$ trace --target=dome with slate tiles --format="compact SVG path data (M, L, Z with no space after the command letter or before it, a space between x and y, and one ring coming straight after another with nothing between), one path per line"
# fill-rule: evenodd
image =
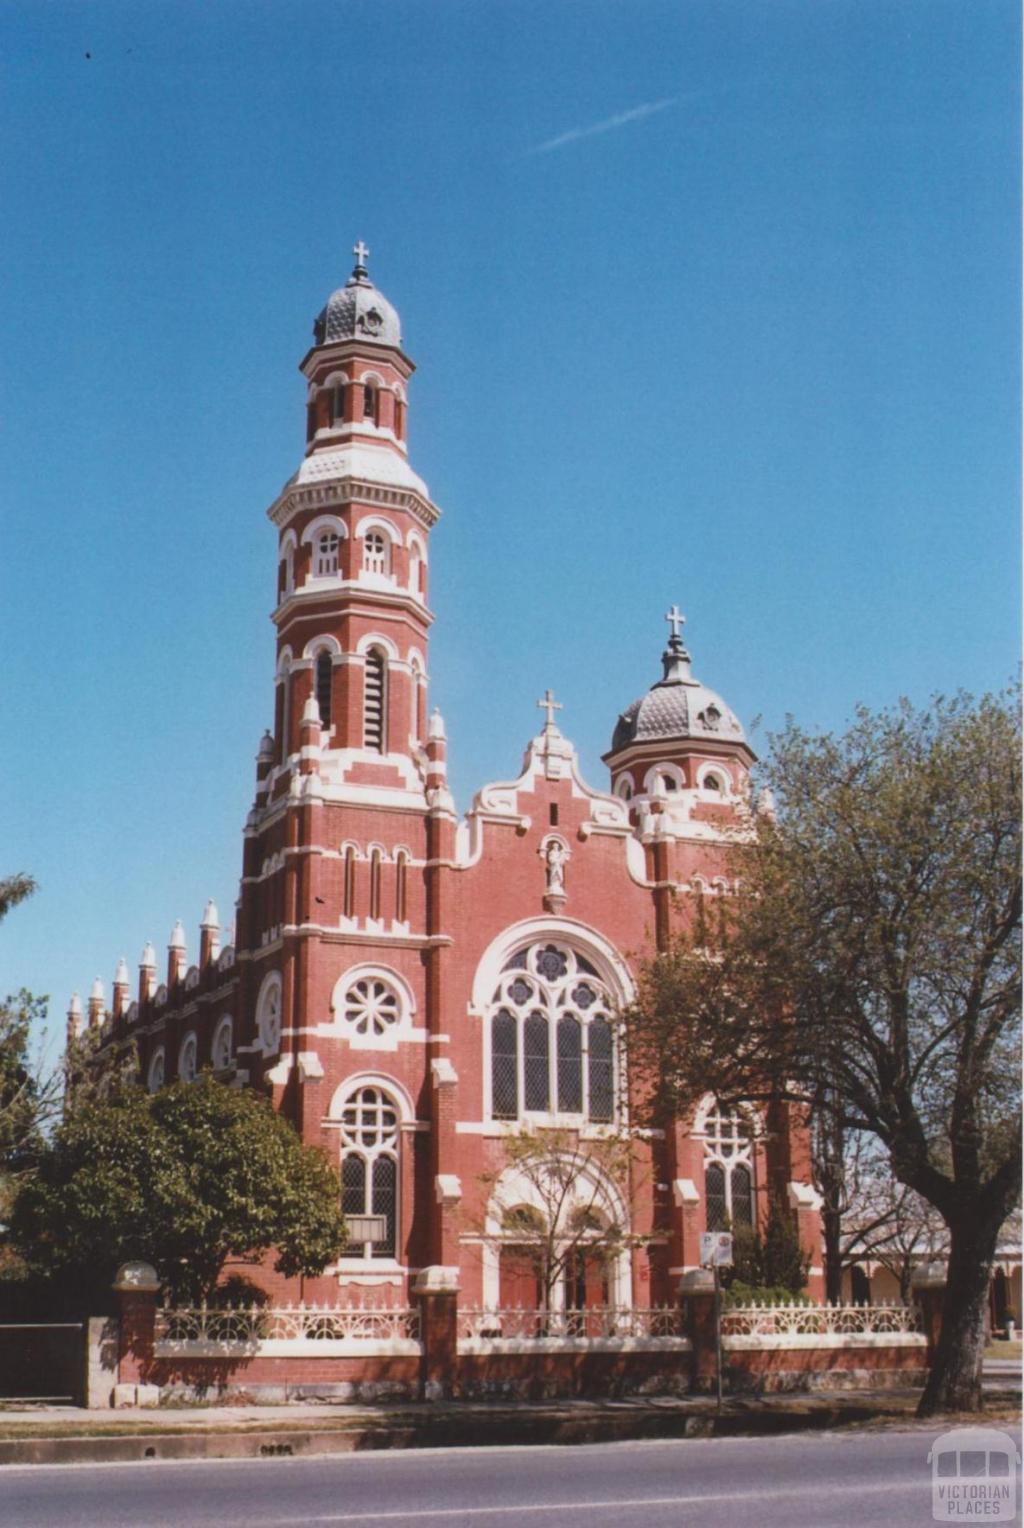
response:
M392 305L369 280L365 260L370 251L361 243L355 246L356 265L346 285L333 293L315 321L313 333L317 345L331 344L353 339L401 348L400 316Z
M615 727L610 752L614 754L636 743L692 739L746 744L745 733L739 720L718 694L692 676L690 657L677 630L670 639L662 659L664 677L622 712Z

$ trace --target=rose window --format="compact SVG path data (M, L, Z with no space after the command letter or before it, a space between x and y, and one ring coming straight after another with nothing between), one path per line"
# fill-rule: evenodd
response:
M400 1009L397 994L386 982L374 977L366 977L355 981L346 992L343 1009L345 1019L357 1035L368 1038L383 1036L397 1024L400 1016Z

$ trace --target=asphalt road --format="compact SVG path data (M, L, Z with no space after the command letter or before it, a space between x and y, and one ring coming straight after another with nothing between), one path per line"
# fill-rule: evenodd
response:
M393 1452L310 1458L111 1465L13 1466L0 1467L0 1523L5 1528L208 1528L328 1528L668 1528L902 1528L932 1523L928 1449L941 1430L907 1429L886 1432L577 1446Z

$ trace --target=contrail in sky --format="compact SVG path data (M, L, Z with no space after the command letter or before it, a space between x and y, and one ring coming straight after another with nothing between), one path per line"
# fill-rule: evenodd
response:
M532 154L547 153L577 141L608 132L627 124L653 115L677 103L679 96L641 104L628 110L618 113L591 125L573 128L532 148L528 152Z

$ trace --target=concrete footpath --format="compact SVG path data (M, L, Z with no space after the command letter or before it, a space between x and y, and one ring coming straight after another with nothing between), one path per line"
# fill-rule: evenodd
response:
M536 1444L568 1444L645 1439L778 1434L850 1426L912 1425L920 1391L908 1390L852 1391L726 1399L721 1411L706 1397L558 1401L547 1403L409 1403L384 1406L313 1404L135 1408L106 1412L54 1406L0 1406L0 1465L317 1455L370 1450ZM986 1406L992 1421L1014 1419L1020 1410L1020 1392L986 1392Z

